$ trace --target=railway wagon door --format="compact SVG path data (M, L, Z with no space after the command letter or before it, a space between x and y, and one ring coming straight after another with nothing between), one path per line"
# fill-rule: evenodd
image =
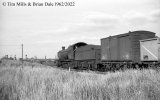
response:
M121 61L125 61L123 60L127 61L125 60L130 60L130 48L131 50L130 45L130 36L128 35L124 35L126 36L119 37L119 57Z

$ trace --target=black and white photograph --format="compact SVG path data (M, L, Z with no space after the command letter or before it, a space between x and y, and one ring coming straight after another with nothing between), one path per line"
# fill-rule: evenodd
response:
M160 100L160 0L82 0L0 0L0 100Z

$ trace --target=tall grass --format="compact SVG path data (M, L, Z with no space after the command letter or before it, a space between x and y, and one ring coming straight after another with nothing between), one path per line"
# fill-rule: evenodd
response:
M22 61L18 60L7 60L3 59L5 60L0 60L0 67L18 67L22 66ZM36 67L44 67L44 65L34 62L29 62L23 61L23 66L27 66Z
M1 67L0 70L0 100L160 100L160 73L159 71L151 70L126 70L125 72L121 72L111 73L109 72L105 74L97 74L93 72L88 73L86 72L75 72L62 70L54 68L46 67L48 68L42 67L33 67L29 66L24 68L16 67Z

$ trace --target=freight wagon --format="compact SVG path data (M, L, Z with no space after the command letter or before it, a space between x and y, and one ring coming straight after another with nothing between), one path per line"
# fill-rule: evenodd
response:
M122 68L123 65L123 68L125 63L126 67L131 67L132 65L130 64L134 64L133 65L140 62L140 44L139 40L147 39L149 38L153 38L155 37L155 33L147 31L135 31L131 32L129 31L128 33L120 34L121 35L110 36L106 38L102 38L101 41L101 62L103 66L100 66L102 70L118 70Z
M158 66L158 64L160 61L160 38L156 37L158 38L144 39L146 40L140 40L140 58L143 64L144 65L148 65L149 63L149 66L153 66L152 67L156 65Z

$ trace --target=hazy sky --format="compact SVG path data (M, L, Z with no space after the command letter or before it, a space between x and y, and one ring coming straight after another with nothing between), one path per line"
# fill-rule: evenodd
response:
M61 49L62 45L67 47L72 44L80 41L85 42L91 44L100 44L100 39L112 35L125 33L129 31L142 30L146 30L151 31L157 33L157 36L160 36L160 27L159 29L160 21L160 0L1 0L0 3L0 57L6 55L12 56L17 55L17 57L21 57L21 44L24 43L24 55L27 54L29 58L36 56L39 58L43 58L46 56L49 58L55 58L56 54ZM26 7L28 6L23 7L13 6L14 7L8 6L2 6L2 3L7 2L19 2L17 1L32 2L38 2L42 3L47 2L75 2L75 6L71 7L60 7L56 6L50 7Z

